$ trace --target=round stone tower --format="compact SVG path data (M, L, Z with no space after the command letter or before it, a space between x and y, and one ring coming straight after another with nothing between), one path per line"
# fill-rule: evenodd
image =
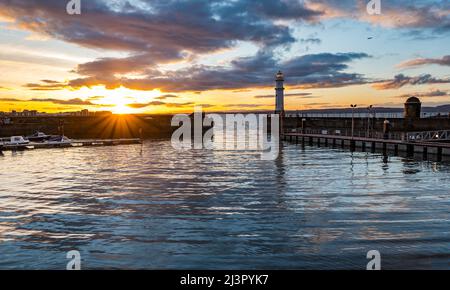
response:
M421 117L421 101L416 97L412 97L408 98L405 104L404 111L404 118L409 120L420 119Z

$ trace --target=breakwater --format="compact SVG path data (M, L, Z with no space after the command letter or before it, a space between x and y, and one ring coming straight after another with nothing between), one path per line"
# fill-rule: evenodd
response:
M395 139L401 139L402 135L407 132L431 131L438 130L450 130L450 118L428 118L411 120L395 118L388 119L382 118L354 118L354 135L360 137L382 137L383 133L383 125L386 119L389 121L390 127L391 137ZM351 135L352 127L352 118L338 118L314 117L310 118L298 117L286 117L284 120L284 126L286 130L303 129L305 132L313 134L321 134L323 130L328 134L337 134L347 136Z
M29 135L37 131L42 131L48 134L64 134L72 138L81 139L91 138L102 139L137 138L169 138L177 127L171 127L172 115L108 115L104 116L75 117L69 116L60 117L56 116L30 117L10 117L11 124L0 124L0 137ZM302 117L285 117L283 122L285 130L290 131L303 129L305 133L320 134L324 131L328 134L337 134L345 136L351 136L352 118ZM428 118L412 120L394 118L388 119L390 123L391 139L401 139L405 132L414 132L438 130L450 130L450 118ZM382 137L384 118L354 118L354 135L360 137ZM270 117L268 123L268 131L270 131Z
M10 123L0 125L0 137L16 136L25 136L33 133L39 131L54 135L63 134L71 138L78 139L94 138L99 139L143 138L164 138L170 136L175 128L171 127L171 115L108 115L106 116L88 116L84 117L66 116L62 117L58 116L18 117L10 117Z

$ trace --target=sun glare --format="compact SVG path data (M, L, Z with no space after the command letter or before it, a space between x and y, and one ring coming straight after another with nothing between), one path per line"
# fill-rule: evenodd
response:
M147 91L141 91L133 90L122 87L116 89L110 90L102 86L95 86L90 88L84 87L75 92L82 98L87 98L100 109L109 110L116 114L130 114L143 112L145 108L133 108L128 105L135 104L144 104L153 101L156 97L161 96L161 92L159 90Z

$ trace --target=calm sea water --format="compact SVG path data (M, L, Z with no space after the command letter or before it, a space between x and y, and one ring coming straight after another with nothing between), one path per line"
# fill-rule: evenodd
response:
M382 267L386 269L450 269L450 168L449 164L417 161L394 157L385 160L379 155L312 147L302 148L293 144L285 144L279 158L274 161L261 161L258 154L250 152L196 151L180 153L173 150L169 141L148 141L143 145L108 147L41 150L11 153L0 156L0 269L66 269L66 252L77 249L81 254L84 269L312 269L365 269L367 262L366 253L370 250L380 250Z

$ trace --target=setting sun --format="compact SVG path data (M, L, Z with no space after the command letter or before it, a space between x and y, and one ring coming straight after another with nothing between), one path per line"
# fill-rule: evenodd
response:
M129 105L136 104L143 104L151 102L157 97L161 96L161 92L159 90L147 91L138 91L129 89L122 87L116 89L110 90L102 86L95 86L90 88L84 87L76 91L77 96L89 96L84 99L91 101L91 103L96 105L101 110L109 110L116 114L123 114L138 113L143 110L140 108L134 108Z

